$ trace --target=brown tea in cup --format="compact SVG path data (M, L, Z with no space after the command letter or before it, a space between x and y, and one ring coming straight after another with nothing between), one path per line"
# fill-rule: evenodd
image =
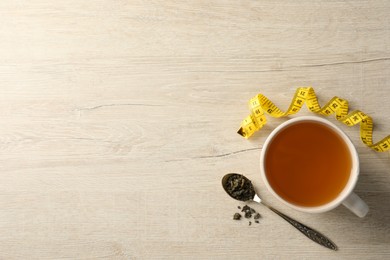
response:
M282 198L290 203L298 206L309 207L321 206L335 199L342 192L350 177L352 166L352 161L351 154L347 145L340 135L328 126L320 122L310 121L298 121L289 125L276 134L269 143L265 157L264 166L268 181L273 190Z

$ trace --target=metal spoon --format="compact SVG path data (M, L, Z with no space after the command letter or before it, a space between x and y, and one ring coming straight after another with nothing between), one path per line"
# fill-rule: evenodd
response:
M260 197L255 193L253 198L248 201L253 201L262 204L271 210L284 219L301 232L306 236L315 242L323 246L336 251L338 249L336 245L328 238L324 235L317 231L291 218L280 212L269 205L262 201ZM230 196L234 199L239 200L239 199L233 196L229 192L227 188L227 182L230 176L235 175L242 176L245 180L249 182L252 187L253 186L249 179L244 176L240 174L235 173L231 173L225 175L222 179L222 185L224 189L228 194Z

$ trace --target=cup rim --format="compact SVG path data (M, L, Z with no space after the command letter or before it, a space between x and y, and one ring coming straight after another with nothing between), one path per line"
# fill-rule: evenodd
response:
M312 213L316 213L325 212L335 208L341 204L352 192L357 182L359 173L359 158L355 147L347 135L339 128L331 122L323 118L316 116L301 116L299 117L293 118L281 124L274 129L269 135L263 145L260 156L260 170L261 176L267 188L271 194L284 204L290 207L299 211ZM265 171L265 156L269 145L275 136L283 129L292 124L301 121L313 121L322 123L326 125L332 129L339 134L346 144L351 155L352 165L350 176L348 182L338 196L333 200L325 204L318 206L311 207L305 206L296 205L289 202L285 200L277 194L269 183L266 176Z

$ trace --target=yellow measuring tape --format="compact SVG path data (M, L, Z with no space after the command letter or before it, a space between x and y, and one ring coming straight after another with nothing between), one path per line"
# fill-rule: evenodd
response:
M322 109L318 103L317 97L312 87L301 87L297 89L290 105L286 112L284 112L278 108L275 104L262 94L259 94L248 101L251 114L242 121L238 133L247 139L255 132L261 129L266 123L266 119L265 112L276 118L287 116L297 113L305 103L309 110L320 115L328 116L334 113L337 120L348 126L352 126L360 123L360 137L363 143L372 149L378 152L382 152L390 150L390 135L375 143L372 142L373 122L371 117L358 110L348 113L348 101L334 96Z

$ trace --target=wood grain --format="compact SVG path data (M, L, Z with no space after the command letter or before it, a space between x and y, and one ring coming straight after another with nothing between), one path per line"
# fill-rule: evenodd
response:
M367 218L359 219L342 207L323 214L305 214L286 208L271 196L260 179L258 160L262 145L269 132L284 119L269 119L269 124L249 141L235 134L240 122L248 113L246 102L254 95L261 92L286 109L297 86L313 85L322 104L335 95L348 99L352 109L359 109L371 115L376 123L374 140L390 133L389 71L390 67L390 3L386 1L228 1L154 1L128 0L114 1L4 0L0 2L0 162L0 205L0 259L268 259L385 259L390 257L390 153L373 153L360 142L357 128L342 127L357 147L361 160L361 176L355 191L371 206ZM228 198L220 186L220 179L226 172L240 172L251 178L264 199L285 213L329 236L341 249L334 253L313 243L265 208L256 208L263 216L260 224L249 226L246 221L236 222L231 219L240 204ZM305 109L299 115L309 114Z

